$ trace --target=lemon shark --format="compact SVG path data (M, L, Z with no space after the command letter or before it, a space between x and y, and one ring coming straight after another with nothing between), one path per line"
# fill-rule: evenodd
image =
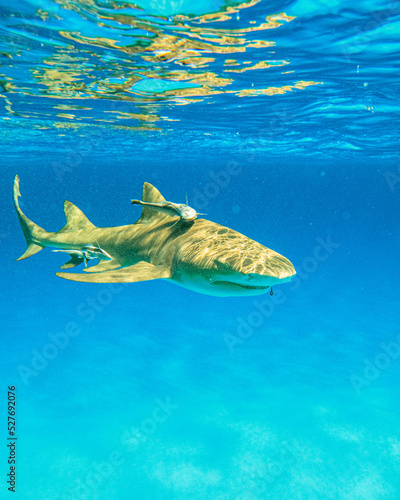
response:
M57 276L68 280L92 283L124 283L163 279L197 292L215 296L244 296L264 294L274 285L288 281L296 274L293 265L287 258L231 229L205 219L196 219L192 221L176 221L176 214L160 211L144 204L140 218L134 224L116 227L95 227L81 210L69 201L64 202L66 225L56 232L47 232L27 218L19 206L19 177L15 176L13 199L20 224L27 243L27 249L18 260L26 259L46 247L58 248L71 254L72 258L61 269L74 267L82 262L82 258L76 258L73 251L84 252L90 242L96 242L100 253L107 255L107 260L100 260L99 264L83 269L84 273L56 272ZM143 186L142 202L162 205L166 200L155 187L146 182Z

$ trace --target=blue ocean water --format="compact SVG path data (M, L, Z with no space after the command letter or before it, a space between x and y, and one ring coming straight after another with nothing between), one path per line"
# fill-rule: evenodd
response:
M400 396L399 228L400 176L398 124L400 8L398 2L321 0L225 2L217 0L176 1L19 0L11 4L0 0L0 161L2 166L0 247L2 256L0 381L1 385L1 462L0 497L39 500L296 499L397 500L400 496ZM15 261L25 250L25 241L12 204L12 183L16 173L21 179L21 207L29 218L50 232L64 226L63 200L74 202L97 227L132 224L141 214L129 201L141 196L143 181L153 183L168 200L188 203L213 221L236 230L291 259L298 274L291 282L274 287L274 295L220 298L199 294L162 280L111 286L67 281L54 276L66 257L46 249L24 261ZM9 491L7 386L17 386L17 449L16 494Z

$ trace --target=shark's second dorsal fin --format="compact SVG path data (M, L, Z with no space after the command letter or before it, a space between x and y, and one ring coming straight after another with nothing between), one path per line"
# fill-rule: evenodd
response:
M67 231L84 229L86 230L95 228L95 227L77 206L68 201L64 201L64 212L67 220L66 225L58 232L67 232Z
M166 214L156 209L151 207L143 206L141 216L137 222L138 223L147 223L151 222L155 220L167 219L171 219L176 218L176 214L174 215L171 211L171 215ZM161 194L152 184L145 182L143 185L142 201L146 202L155 203L160 203L166 201L164 197Z

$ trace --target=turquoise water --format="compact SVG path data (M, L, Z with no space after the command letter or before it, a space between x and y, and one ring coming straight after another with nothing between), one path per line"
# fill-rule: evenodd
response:
M37 500L296 499L397 500L400 496L400 397L400 315L398 306L400 177L398 152L399 42L399 3L374 1L186 2L31 1L0 4L0 160L2 167L0 248L3 256L0 360L2 440L0 498L11 498L7 482L7 385L17 386L17 498ZM67 257L46 249L22 262L15 261L25 250L25 242L11 201L13 178L18 172L21 182L21 207L29 218L50 232L64 226L63 201L71 200L99 227L133 224L141 214L129 201L141 196L143 181L153 183L169 201L188 202L208 219L238 231L289 258L298 274L291 282L274 287L274 295L223 298L202 295L162 280L111 286L67 281L54 276Z

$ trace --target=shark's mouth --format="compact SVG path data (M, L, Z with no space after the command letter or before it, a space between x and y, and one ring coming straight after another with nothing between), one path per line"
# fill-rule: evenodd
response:
M254 290L266 290L270 287L268 286L255 286L240 284L228 281L216 281L211 284L215 285L235 287Z

